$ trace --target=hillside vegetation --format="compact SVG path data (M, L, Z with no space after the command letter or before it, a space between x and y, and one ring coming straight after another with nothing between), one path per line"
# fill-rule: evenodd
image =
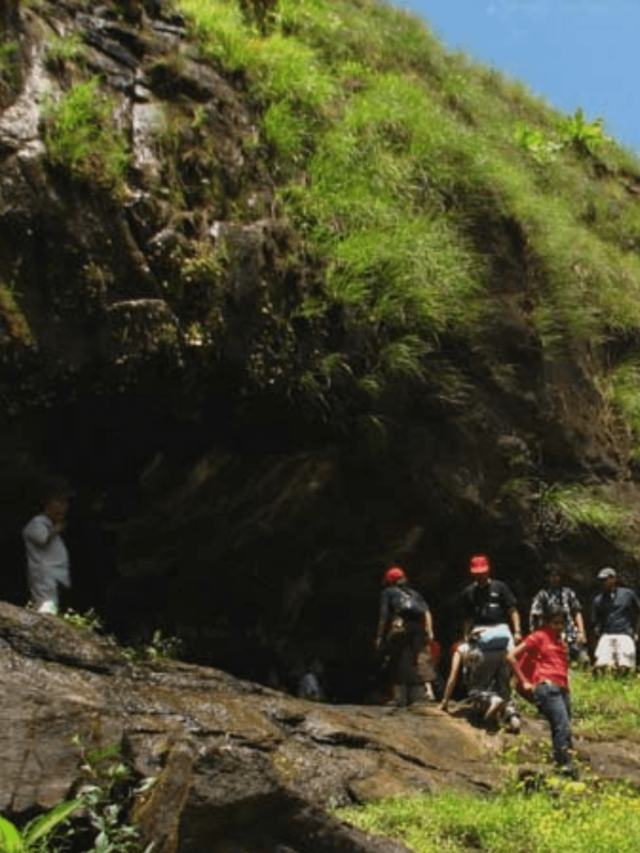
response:
M176 5L185 15L203 56L242 80L261 118L257 133L246 143L257 146L277 184L277 205L304 237L303 251L314 260L319 277L305 297L290 304L282 320L293 328L290 344L299 354L301 330L309 326L325 332L325 349L308 354L299 374L289 379L318 401L336 385L373 401L402 379L436 384L444 394L456 394L456 370L442 374L438 360L430 359L448 334L473 346L506 303L535 330L547 359L557 351L586 346L598 359L605 394L633 427L638 421L637 365L622 346L613 357L606 344L632 340L640 324L640 223L638 161L607 136L599 120L588 120L579 108L573 116L562 115L495 71L444 51L422 20L374 0L280 0L268 14L254 15L267 4L214 0L181 0Z

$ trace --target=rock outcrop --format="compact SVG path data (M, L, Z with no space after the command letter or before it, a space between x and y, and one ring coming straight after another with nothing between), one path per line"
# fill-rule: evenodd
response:
M502 753L518 744L516 736L474 728L461 716L450 716L427 704L400 711L378 706L330 705L307 702L212 669L169 661L131 663L113 641L58 619L0 603L0 692L4 721L0 738L0 811L18 822L50 807L72 794L81 775L79 741L87 751L116 745L137 778L156 781L131 804L129 817L161 853L234 850L309 853L400 853L401 845L367 836L330 815L332 807L381 799L439 792L445 788L488 793L517 771L499 760ZM601 777L640 783L640 759L633 743L589 743L578 738L579 756ZM548 726L542 720L525 719L522 741L549 744Z
M155 785L133 807L132 818L162 852L212 850L241 850L354 851L369 853L400 850L400 846L370 839L328 815L328 808L378 797L436 790L450 785L486 791L499 782L501 771L487 759L491 751L474 731L434 711L394 713L379 707L315 705L207 668L171 662L132 665L111 642L88 631L67 626L61 620L0 603L0 649L3 663L0 684L4 721L1 745L0 811L16 819L50 807L69 795L79 774L80 755L72 740L78 736L87 749L117 744L138 777L156 777Z

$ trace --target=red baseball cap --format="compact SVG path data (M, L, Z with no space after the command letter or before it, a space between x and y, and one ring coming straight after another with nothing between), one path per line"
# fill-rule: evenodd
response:
M402 579L406 578L405 572L399 567L395 566L386 571L384 575L384 582L388 584L395 583Z
M470 574L483 574L490 571L490 565L487 557L483 555L476 555L471 558L470 565Z

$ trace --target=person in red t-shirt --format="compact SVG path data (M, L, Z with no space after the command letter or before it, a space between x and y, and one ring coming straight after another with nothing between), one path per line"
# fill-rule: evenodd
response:
M575 778L578 773L572 761L572 740L569 683L569 661L567 644L562 638L564 627L564 614L558 605L549 608L545 625L532 633L507 654L507 659L525 694L530 695L538 709L550 724L554 757L556 764L562 767L563 772Z

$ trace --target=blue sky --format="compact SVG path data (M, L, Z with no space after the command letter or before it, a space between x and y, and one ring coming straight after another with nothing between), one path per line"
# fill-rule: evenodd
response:
M394 5L409 9L425 18L430 28L448 48L464 50L471 58L477 59L528 85L533 93L543 97L552 105L572 114L581 105L589 121L603 117L606 132L640 154L640 84L637 71L640 61L640 0L392 0Z

